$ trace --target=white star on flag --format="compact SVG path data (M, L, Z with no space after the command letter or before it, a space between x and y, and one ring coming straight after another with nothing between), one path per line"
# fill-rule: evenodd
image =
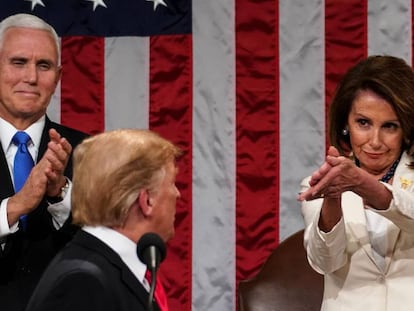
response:
M102 6L106 8L107 8L107 7L103 0L88 0L86 1L90 1L94 3L93 6L93 11L95 11L95 10L98 6Z
M167 4L163 1L165 0L145 0L148 1L152 1L154 4L154 12L159 4L166 6L164 7L167 7Z
M32 3L31 11L32 9L32 12L37 4L38 4L44 7L45 7L44 2L43 4L42 0L24 0Z

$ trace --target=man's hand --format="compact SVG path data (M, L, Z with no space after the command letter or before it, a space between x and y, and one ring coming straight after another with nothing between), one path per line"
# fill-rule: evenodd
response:
M31 172L21 190L9 199L7 208L9 225L16 223L21 215L27 214L37 207L45 195L52 197L59 195L62 187L66 184L66 179L63 174L72 150L72 147L66 139L61 137L59 133L54 129L49 130L50 141L48 144L48 148L40 161L32 168Z
M48 179L48 182L46 192L46 196L54 197L60 194L61 188L66 184L66 179L64 175L64 171L67 165L70 155L72 151L72 147L68 141L64 138L54 129L50 129L49 134L50 138L50 142L48 144L48 149L44 156L51 165L45 172Z
M51 164L46 158L42 158L32 169L26 181L21 190L9 199L7 209L7 213L8 221L9 225L12 225L18 221L20 216L27 214L37 207L41 201L45 194L48 182L48 178L45 172L51 169Z

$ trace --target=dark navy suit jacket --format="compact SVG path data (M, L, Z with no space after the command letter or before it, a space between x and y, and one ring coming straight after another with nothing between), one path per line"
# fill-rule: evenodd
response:
M75 236L54 259L43 275L25 311L60 311L64 310L89 311L93 310L106 311L146 311L148 302L148 292L129 269L117 253L100 240L87 232L79 230ZM159 311L158 306L154 302L153 311Z
M37 208L28 215L26 232L19 231L6 237L6 243L4 249L0 249L0 310L15 311L23 310L32 292L42 273L50 261L63 246L72 238L75 233L77 228L71 224L70 218L61 229L56 230L52 223L52 217L47 210L48 205L45 197ZM49 129L54 128L59 132L61 136L67 139L74 149L87 135L79 131L55 123L46 118L45 126L42 133L41 142L39 148L38 159L41 159L47 149L47 145L50 139L48 133ZM14 193L14 188L5 155L0 143L0 201L15 194ZM71 179L72 177L72 159L70 158L64 174Z

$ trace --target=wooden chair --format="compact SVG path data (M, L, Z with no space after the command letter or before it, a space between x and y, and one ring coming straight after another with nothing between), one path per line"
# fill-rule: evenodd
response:
M307 260L306 253L303 244L303 236L304 230L300 230L283 241L272 253L267 260L258 274L253 279L241 281L238 288L239 310L244 311L307 311L320 310L323 292L323 276L315 272L310 266Z

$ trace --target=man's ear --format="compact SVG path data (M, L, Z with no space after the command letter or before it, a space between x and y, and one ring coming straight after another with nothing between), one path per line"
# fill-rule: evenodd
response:
M152 200L150 197L149 192L146 190L141 190L138 199L140 208L141 208L142 213L145 217L151 215L153 208L152 203L151 205Z
M57 71L58 72L57 75L55 82L55 86L57 86L59 81L61 80L62 74L62 66L60 66L62 65L58 66Z

